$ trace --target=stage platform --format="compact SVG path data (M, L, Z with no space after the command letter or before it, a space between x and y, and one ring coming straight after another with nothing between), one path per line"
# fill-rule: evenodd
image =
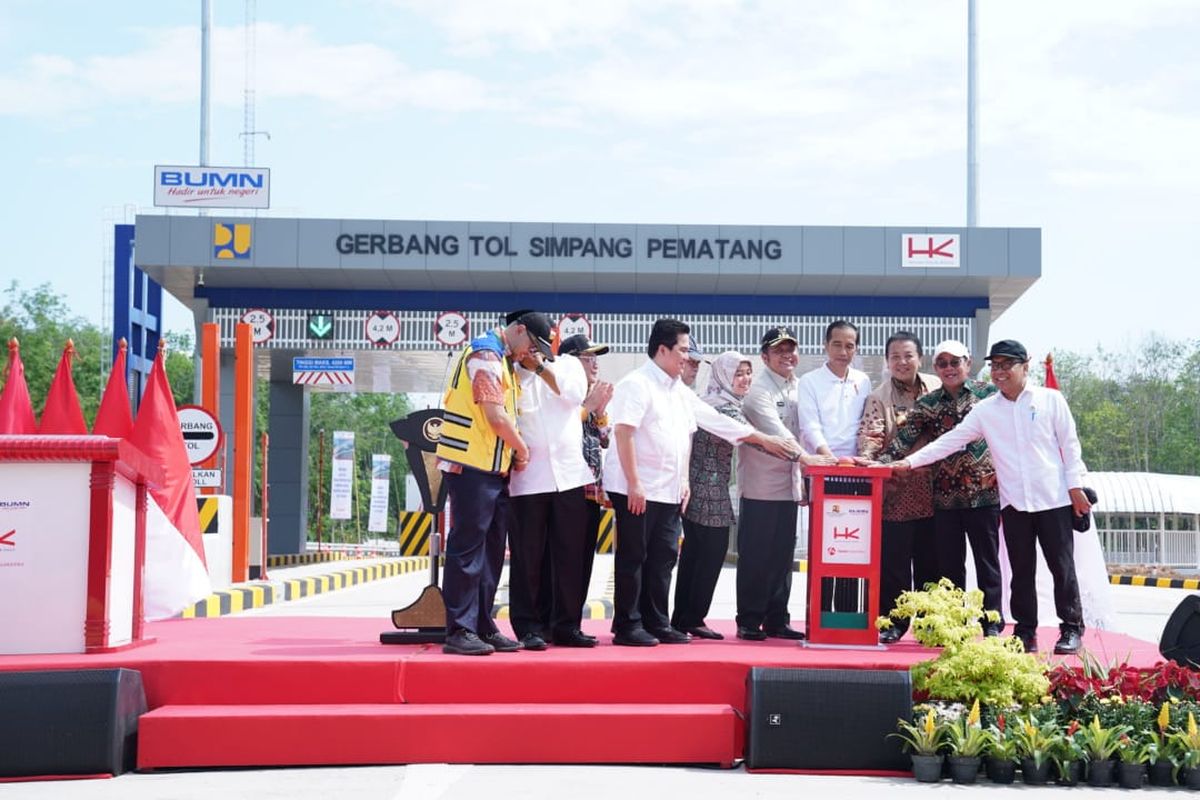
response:
M435 763L705 763L730 766L743 757L746 676L751 666L858 669L904 669L936 655L907 638L884 650L815 649L779 640L745 642L735 639L732 621L710 623L729 638L646 648L614 647L605 621L584 623L602 642L594 649L551 648L542 652L499 653L485 657L447 656L438 645L381 645L377 636L389 627L386 619L318 617L221 617L171 620L147 625L154 642L121 652L86 656L0 656L0 670L44 670L125 667L141 671L150 711L140 719L138 768ZM1088 631L1084 646L1103 661L1126 660L1139 667L1161 661L1156 644L1113 633ZM1039 631L1039 646L1048 653L1058 633L1054 628Z

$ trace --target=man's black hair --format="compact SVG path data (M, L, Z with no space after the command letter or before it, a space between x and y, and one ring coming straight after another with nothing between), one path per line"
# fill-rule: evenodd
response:
M839 328L843 328L853 330L856 336L856 343L860 337L859 328L853 323L843 319L832 321L826 328L824 340L827 344L831 340L833 332Z
M923 350L921 340L915 333L905 330L894 332L886 341L885 348L885 358L889 355L891 343L900 342L912 342L915 346L918 357L923 356Z
M659 346L665 346L669 349L673 349L677 345L679 336L683 334L690 334L690 327L685 323L676 319L665 318L655 321L650 336L647 349L648 355L653 359L657 353Z

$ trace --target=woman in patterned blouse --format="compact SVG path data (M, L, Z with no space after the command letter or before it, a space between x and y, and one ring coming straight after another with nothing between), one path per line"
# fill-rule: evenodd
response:
M672 627L700 638L723 639L723 635L709 628L705 622L728 547L729 531L734 518L730 489L734 445L699 429L693 436L689 468L690 498L682 514L684 536L675 588ZM736 351L726 351L713 360L707 389L703 399L724 415L745 422L741 412L741 401L749 389L753 367L750 360Z

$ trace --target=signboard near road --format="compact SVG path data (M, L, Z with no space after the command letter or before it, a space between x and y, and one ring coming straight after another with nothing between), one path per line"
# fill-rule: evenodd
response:
M352 386L355 381L355 359L351 357L319 358L311 357L294 357L293 362L293 384L313 386Z
M308 338L320 340L327 340L333 338L334 326L334 319L332 314L319 312L309 314L307 318L306 331Z
M465 343L469 337L469 323L464 313L449 311L440 313L436 318L434 328L435 338L439 343L449 347L456 347Z
M212 457L219 450L222 440L222 431L219 423L213 414L203 407L192 405L178 407L178 415L181 431L188 454L189 462L193 466L202 463Z
M401 330L400 322L394 313L387 311L375 311L368 316L365 323L365 333L367 340L376 346L381 347L389 346L398 340Z
M154 169L154 206L224 208L270 208L270 170L266 168L157 165Z
M221 470L217 469L202 469L192 468L192 475L193 483L195 488L219 488L221 485Z
M960 264L960 236L956 234L917 234L907 233L902 235L901 248L901 267L910 268L958 268Z
M252 340L255 345L264 344L272 339L275 333L275 318L267 309L253 308L245 311L239 321L250 325L252 330Z

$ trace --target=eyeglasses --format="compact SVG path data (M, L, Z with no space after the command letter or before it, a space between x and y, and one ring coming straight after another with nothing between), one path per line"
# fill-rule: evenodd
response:
M935 367L940 369L949 368L957 368L962 364L963 359L955 357L957 358L945 359L940 359L935 361Z
M992 371L1011 371L1015 366L1023 364L1027 362L1020 360L1012 360L1006 359L1004 360L993 360L991 363Z

